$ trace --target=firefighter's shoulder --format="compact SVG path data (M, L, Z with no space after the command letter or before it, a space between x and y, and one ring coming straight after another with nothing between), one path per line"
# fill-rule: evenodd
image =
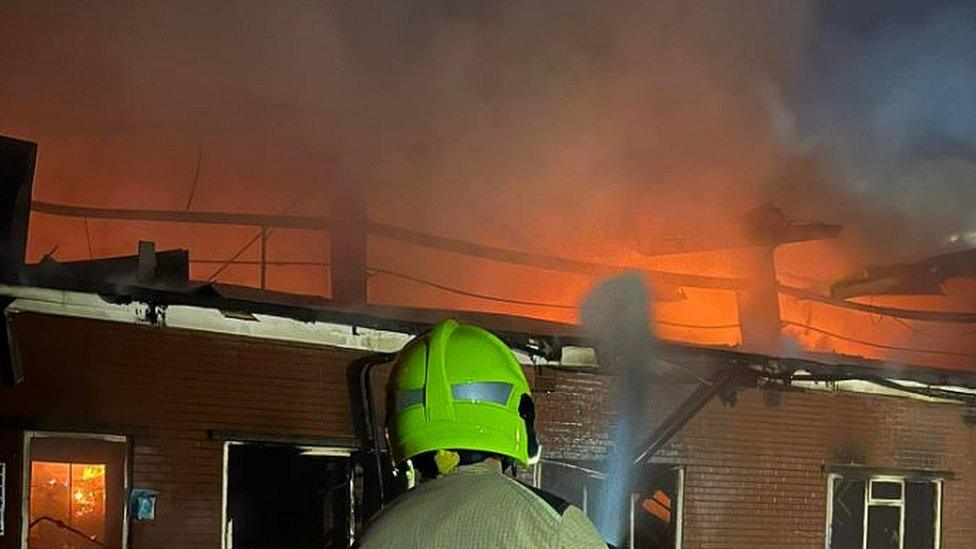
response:
M611 546L605 542L593 524L582 510L575 506L570 505L563 514L559 529L559 541L558 546L564 549L584 549L596 548L603 549Z
M594 526L583 511L557 495L522 483L509 478L512 484L517 485L525 496L532 499L536 506L543 509L556 520L552 523L555 530L555 536L559 541L551 546L563 549L576 549L603 548L607 546Z
M515 492L524 501L531 507L540 510L544 514L556 519L564 515L564 514L571 505L570 503L556 495L541 489L533 487L514 478L504 475L498 475L495 479L505 479L500 482L508 487L506 491L510 490Z
M522 483L518 483L528 490L551 509L559 516L563 516L571 506L569 502L556 495L541 489Z

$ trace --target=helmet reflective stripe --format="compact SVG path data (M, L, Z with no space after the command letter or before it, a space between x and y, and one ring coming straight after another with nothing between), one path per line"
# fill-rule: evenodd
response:
M455 401L491 402L502 405L506 405L508 401L513 388L513 384L502 382L473 382L468 383L452 385L452 395Z
M422 405L424 400L424 391L423 387L418 389L402 390L395 392L395 409L398 413L411 406L418 405Z
M506 405L514 387L511 383L499 382L474 382L470 383L452 385L452 396L455 401L490 402L502 405ZM412 406L424 404L424 389L399 390L395 394L395 412L400 412Z

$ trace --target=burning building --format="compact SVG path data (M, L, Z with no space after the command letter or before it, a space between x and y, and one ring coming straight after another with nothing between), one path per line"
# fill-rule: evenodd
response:
M624 527L617 541L633 547L812 546L848 547L859 542L895 539L913 548L966 544L975 512L971 452L976 384L959 350L892 348L893 353L934 353L936 360L912 364L820 350L803 338L818 329L804 326L792 349L770 352L765 345L781 345L761 315L776 314L772 330L789 334L788 299L896 321L914 328L930 323L966 326L974 314L901 308L846 299L900 282L927 293L919 277L953 276L965 269L965 254L866 272L862 278L837 281L831 294L735 279L650 271L636 278L673 291L661 294L662 307L695 288L723 286L740 306L735 345L704 346L667 337L667 328L691 329L660 317L662 341L649 364L639 405L626 412L617 406L616 378L634 382L636 372L602 361L580 329L552 317L492 313L494 298L470 292L461 297L491 304L482 311L461 307L440 310L373 303L373 242L390 240L464 258L603 275L613 268L596 263L547 257L377 224L354 214L334 219L204 212L109 209L28 201L36 148L28 142L4 140L8 245L5 259L7 344L3 405L4 521L6 546L248 547L279 543L297 547L351 543L374 512L395 492L383 443L381 387L392 352L439 317L454 316L491 327L519 352L536 394L544 459L524 474L528 481L555 491L591 513L606 507L606 485L616 475L627 475L627 499L616 509ZM61 261L49 254L26 264L30 213L88 222L253 225L258 261L231 259L224 264L252 266L257 278L248 286L194 278L192 251L157 251L153 242L140 242L136 255ZM329 298L280 291L268 233L297 226L327 235L331 285ZM777 209L765 208L744 218L764 258L785 240L836 237L839 227L787 221ZM627 421L635 434L625 471L606 463L613 425ZM545 304L507 300L513 306L544 312ZM749 308L770 298L762 292L786 295L767 308ZM872 348L887 348L852 335L836 337ZM451 293L459 290L426 283L431 289Z
M0 88L0 131L23 138L0 140L0 288L6 328L0 413L0 547L347 547L398 489L383 442L383 388L391 353L445 316L477 323L498 333L519 354L536 397L543 458L523 479L557 493L596 517L610 509L617 543L634 547L968 547L976 534L973 425L976 421L976 256L972 249L972 102L958 100L971 92L971 12L951 1L911 25L855 3L755 1L749 10L721 2L622 2L608 8L574 0L556 9L502 2L281 4L228 11L196 4L105 3L84 14L56 2L11 2L0 7L0 44L26 54L0 60L8 85ZM652 292L638 325L653 349L622 363L588 330L579 305L598 282L626 270ZM608 334L635 328L611 313ZM613 438L623 424L627 449Z

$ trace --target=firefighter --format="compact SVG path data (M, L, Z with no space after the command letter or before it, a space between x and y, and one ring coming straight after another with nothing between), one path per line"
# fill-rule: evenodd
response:
M516 481L513 468L526 466L538 459L540 448L534 432L534 409L527 380L513 353L500 339L480 328L447 320L407 344L396 359L388 385L388 433L392 455L397 464L411 463L428 480L407 491L381 512L367 530L361 544L364 549L385 548L588 548L607 547L584 512L555 496Z

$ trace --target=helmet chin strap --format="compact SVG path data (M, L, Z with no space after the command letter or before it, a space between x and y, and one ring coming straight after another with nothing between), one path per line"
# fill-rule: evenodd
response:
M529 394L523 394L519 406L519 415L525 421L527 436L527 444L528 464L531 465L537 463L541 455L541 445L538 440L534 425L535 419L535 414L534 403Z
M462 461L459 453L451 450L442 450L437 451L434 456L434 460L436 464L439 475L447 474L453 471Z

